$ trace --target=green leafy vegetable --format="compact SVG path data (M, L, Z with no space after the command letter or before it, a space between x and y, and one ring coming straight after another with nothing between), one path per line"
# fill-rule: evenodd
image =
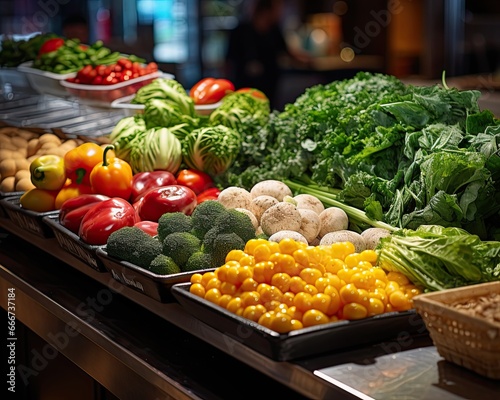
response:
M500 279L500 242L481 241L479 237L457 227L444 227L436 225L423 225L415 230L404 229L394 232L389 236L381 239L379 246L377 250L379 254L378 261L380 266L389 271L398 271L403 273L415 283L430 291L439 290Z
M241 148L242 141L239 132L234 129L221 125L198 128L190 132L184 139L182 143L182 151L184 161L188 167L205 172L214 177L222 174L230 167Z

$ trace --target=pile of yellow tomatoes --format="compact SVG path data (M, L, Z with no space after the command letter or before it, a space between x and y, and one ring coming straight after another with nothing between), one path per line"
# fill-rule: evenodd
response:
M289 239L283 239L279 243L261 239L252 239L246 243L244 250L233 250L228 253L225 264L212 271L194 274L191 279L190 292L222 307L235 314L256 322L279 333L285 333L301 328L343 320L356 320L393 311L404 311L413 308L412 298L422 291L410 282L406 276L398 272L387 272L376 265L377 254L373 249L356 253L352 242L340 242L325 246L312 246Z

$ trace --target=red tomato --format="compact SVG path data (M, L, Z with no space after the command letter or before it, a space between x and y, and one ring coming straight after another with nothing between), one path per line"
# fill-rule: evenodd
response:
M190 216L197 204L196 195L193 190L188 187L180 185L169 185L150 189L139 201L134 204L141 220L145 220L157 222L161 215L168 212L181 212Z
M217 200L220 193L220 189L216 187L214 187L206 190L197 195L197 203L199 204L204 201L209 200Z
M56 50L60 47L64 45L65 41L61 38L52 38L45 41L40 48L38 54L40 55L51 52Z
M197 195L209 188L213 186L213 181L211 177L207 173L200 171L192 169L184 169L179 171L176 178L177 180L177 184L182 185L188 187L194 191Z
M226 94L233 92L235 88L233 83L226 79L218 79L207 77L197 82L191 89L189 93L195 104L211 104L216 103L222 99Z

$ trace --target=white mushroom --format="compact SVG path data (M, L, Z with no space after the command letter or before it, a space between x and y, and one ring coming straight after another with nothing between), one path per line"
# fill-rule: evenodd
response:
M365 230L361 232L361 236L365 239L367 249L375 249L380 242L381 238L386 237L391 235L391 233L388 229L372 227Z
M284 183L280 181L276 180L266 180L259 182L252 187L250 191L253 198L263 195L267 195L271 196L275 198L281 202L285 196L292 196L292 190Z
M282 240L288 238L292 239L298 242L302 242L308 244L308 242L306 238L298 232L289 230L284 230L277 232L270 236L268 240L271 241L279 243Z
M254 214L256 218L259 223L262 215L267 209L280 202L276 198L268 195L261 195L252 199L250 207L250 211Z
M256 229L259 227L259 223L256 217L250 210L243 208L234 208L237 210L249 216L250 219L255 229Z
M340 208L336 207L328 207L323 210L319 215L321 226L319 236L322 237L328 233L331 232L348 229L349 224L349 220L347 215L345 211Z
M239 208L250 209L252 198L250 192L243 188L234 186L231 186L226 188L221 191L218 197L218 201L227 208Z
M308 243L313 242L320 232L321 224L319 216L316 212L310 209L303 209L297 208L301 216L301 225L299 229L299 233L301 233L306 239Z
M355 247L355 252L359 253L366 249L366 244L364 238L359 233L349 230L340 230L338 231L330 232L323 236L320 241L320 245L329 245L338 242L351 242Z
M286 230L298 231L300 228L302 219L300 213L292 203L280 202L268 208L262 215L260 223L263 233L269 236L279 231Z
M295 200L297 208L302 209L309 209L315 211L319 215L325 208L322 202L316 197L312 195L308 194L299 194L292 198Z

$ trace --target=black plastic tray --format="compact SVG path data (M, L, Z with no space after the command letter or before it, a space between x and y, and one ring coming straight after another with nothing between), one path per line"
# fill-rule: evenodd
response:
M206 272L209 270L203 270L177 273L177 274L164 275L156 274L129 262L119 260L109 255L104 247L97 249L96 254L102 261L105 267L111 274L113 278L119 282L136 290L158 301L167 303L176 301L171 292L171 288L174 284L183 283L189 283L192 275L197 272Z
M322 354L329 352L387 340L407 340L409 335L420 334L427 332L423 321L414 309L401 312L392 312L354 321L340 321L309 327L283 334L271 330L255 322L234 314L219 306L189 292L190 283L175 284L171 289L173 295L187 312L212 327L263 355L277 361L287 361Z
M25 209L20 206L20 195L2 198L0 198L0 207L5 213L6 217L12 220L21 228L44 238L54 237L52 229L47 225L43 219L48 216L59 216L59 210L50 211L41 213Z
M61 225L58 219L58 215L44 217L44 221L52 230L58 242L59 246L73 255L98 272L108 272L100 258L97 257L96 250L102 246L94 245L90 245L82 241L79 236Z

